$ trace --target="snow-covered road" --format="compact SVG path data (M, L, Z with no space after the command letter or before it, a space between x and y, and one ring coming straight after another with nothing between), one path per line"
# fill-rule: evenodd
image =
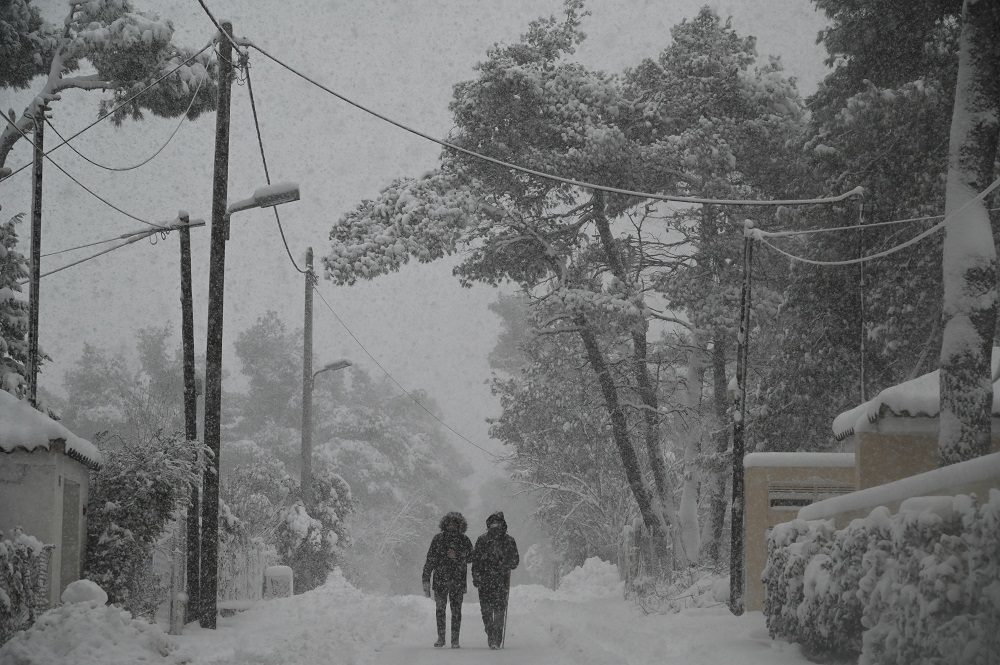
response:
M432 648L435 637L433 602L418 596L374 596L357 591L336 577L326 587L289 599L274 601L237 617L224 620L216 634L195 629L180 639L179 661L199 665L439 665L446 663L469 665L500 663L523 665L645 665L671 663L690 665L803 665L807 662L796 647L769 639L760 613L734 618L723 605L686 610L677 614L645 615L636 605L605 589L579 588L554 592L537 586L513 588L506 650L488 650L477 603L466 603L463 610L462 650Z
M633 603L622 599L615 567L593 560L564 578L558 592L536 586L520 586L512 588L507 648L499 652L487 649L477 603L465 603L461 650L432 648L435 637L433 601L419 596L381 596L358 591L335 572L324 587L293 597L265 602L239 615L221 619L217 631L208 631L189 624L182 636L168 637L155 627L98 603L69 605L45 615L34 628L0 648L0 665L134 665L138 663L172 665L475 665L499 663L510 665L682 665L808 665L797 647L769 639L760 613L734 618L723 605L703 596L700 601L712 604L674 614L646 615Z

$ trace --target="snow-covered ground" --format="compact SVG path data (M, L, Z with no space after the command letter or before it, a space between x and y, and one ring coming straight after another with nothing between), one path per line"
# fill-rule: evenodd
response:
M631 602L623 600L611 566L594 562L565 578L561 589L555 592L535 585L513 588L506 649L498 652L488 650L477 603L465 603L461 650L432 648L435 635L432 600L415 596L375 596L356 590L335 573L324 587L292 598L270 601L237 616L223 619L215 632L189 626L181 637L156 636L111 616L118 612L106 607L79 607L58 617L77 622L60 629L50 620L43 631L30 631L0 649L2 665L121 665L139 663L205 665L412 665L450 663L474 664L483 663L614 665L681 663L688 665L802 665L807 662L795 646L769 640L762 616L756 612L737 619L721 604L664 615L646 615Z

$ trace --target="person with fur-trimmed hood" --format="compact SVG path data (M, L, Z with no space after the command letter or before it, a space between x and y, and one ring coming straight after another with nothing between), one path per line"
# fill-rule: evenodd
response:
M459 648L459 639L463 598L467 588L467 566L473 549L471 541L465 534L468 522L460 512L449 512L439 522L440 531L432 540L423 569L422 578L424 593L429 597L433 594L436 605L436 615L438 639L434 646L439 648L445 645L446 607L450 600L451 610L451 648Z
M503 512L497 511L487 518L487 532L478 538L472 556L472 568L473 584L478 588L484 625L490 649L500 649L503 643L511 573L519 564L519 555L515 539L507 533L507 525Z

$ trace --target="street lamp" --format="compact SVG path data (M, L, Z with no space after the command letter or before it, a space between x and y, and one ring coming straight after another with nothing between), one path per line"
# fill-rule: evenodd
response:
M232 203L227 207L226 216L230 216L234 213L250 209L272 207L290 202L298 201L300 197L298 184L287 182L283 182L258 188L251 197Z
M351 366L351 362L345 359L340 360L329 363L313 373L313 381L315 381L315 377L322 372L327 371L333 371L345 368Z
M209 291L205 383L204 443L212 452L211 463L206 466L203 482L201 572L201 626L215 629L217 613L219 484L221 417L225 244L229 234L229 219L232 214L249 209L275 206L300 199L298 185L284 183L258 188L251 197L226 206L227 194L228 162L217 160L213 201L209 274ZM228 143L228 126L224 142Z
M312 470L312 424L311 420L312 402L312 393L316 376L325 371L336 371L353 365L349 360L342 359L328 363L318 370L310 374L311 364L311 331L307 337L304 358L303 395L301 441L301 478L300 482L303 502L308 508L311 500ZM310 328L312 321L308 321Z

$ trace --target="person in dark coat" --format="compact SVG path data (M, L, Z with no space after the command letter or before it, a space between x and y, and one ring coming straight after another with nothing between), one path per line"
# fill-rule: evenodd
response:
M519 556L515 539L507 534L507 525L502 512L494 512L487 520L487 532L478 538L472 556L472 567L473 583L479 590L482 615L490 649L499 649L504 641L505 622L509 593L511 571L519 566Z
M440 532L434 536L428 551L422 575L424 594L431 598L432 589L436 605L436 615L438 639L434 646L439 648L445 645L446 607L450 600L451 610L451 648L458 648L461 622L461 610L464 595L467 589L467 567L473 548L470 539L466 536L467 522L460 512L448 512L440 522Z

